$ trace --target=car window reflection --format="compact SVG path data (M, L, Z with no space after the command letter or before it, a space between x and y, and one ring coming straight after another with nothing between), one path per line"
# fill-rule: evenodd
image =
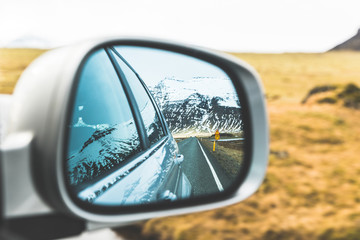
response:
M141 150L139 138L134 121L127 99L114 69L105 51L99 50L91 55L85 64L81 74L74 104L70 129L70 142L68 148L68 177L71 185L76 185L81 189L98 177L103 176L113 171L123 162Z

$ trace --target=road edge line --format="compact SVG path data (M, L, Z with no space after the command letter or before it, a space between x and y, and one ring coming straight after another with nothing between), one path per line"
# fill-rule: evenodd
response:
M223 187L213 167L207 156L202 147L198 139L197 140L197 141L202 151L209 166L215 181L219 190L220 191L224 191Z

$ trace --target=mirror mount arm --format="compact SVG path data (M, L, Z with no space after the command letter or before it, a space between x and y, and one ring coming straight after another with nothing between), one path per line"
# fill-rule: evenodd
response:
M12 235L10 236L19 237L24 237L27 239L55 239L69 237L79 235L86 230L86 222L83 220L62 214L52 213L50 214L46 214L34 216L24 216L7 219L3 224L2 228L7 230L5 231Z
M15 134L9 135L2 144L0 150L1 190L0 194L1 200L0 209L1 218L0 225L1 233L5 232L7 236L20 237L25 237L31 239L51 239L71 236L79 234L85 230L85 221L72 217L61 214L55 213L40 199L36 192L32 177L31 169L31 164L32 148L34 137L31 132L23 132ZM38 227L41 226L41 231Z
M32 132L21 132L14 134L12 134L6 137L0 148L1 180L2 199L3 215L4 219L16 216L38 214L42 214L52 212L51 208L39 197L35 184L34 184L32 171L33 167L33 162L32 160L34 136Z

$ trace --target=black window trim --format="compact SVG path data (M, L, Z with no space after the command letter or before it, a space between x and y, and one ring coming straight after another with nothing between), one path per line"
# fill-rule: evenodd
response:
M104 49L108 56L115 70L121 84L125 93L127 99L130 106L129 106L133 115L134 121L138 132L141 145L143 149L144 150L145 150L149 149L150 145L149 141L141 114L136 101L133 93L126 79L125 75L121 69L112 52L109 47L104 48Z
M110 47L110 48L131 70L137 77L144 88L150 99L155 109L157 115L160 120L162 127L163 133L164 131L165 136L170 134L167 127L164 116L163 115L148 88L140 76L135 70L122 56L115 48L114 46Z

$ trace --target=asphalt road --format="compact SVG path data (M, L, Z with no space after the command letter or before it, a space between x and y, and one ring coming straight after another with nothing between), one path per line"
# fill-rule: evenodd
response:
M182 167L185 174L188 178L192 186L194 196L202 196L211 193L216 193L221 191L231 184L231 180L217 161L207 149L201 145L200 141L196 137L192 137L182 141L178 143L180 153L184 155L184 162L182 163Z

